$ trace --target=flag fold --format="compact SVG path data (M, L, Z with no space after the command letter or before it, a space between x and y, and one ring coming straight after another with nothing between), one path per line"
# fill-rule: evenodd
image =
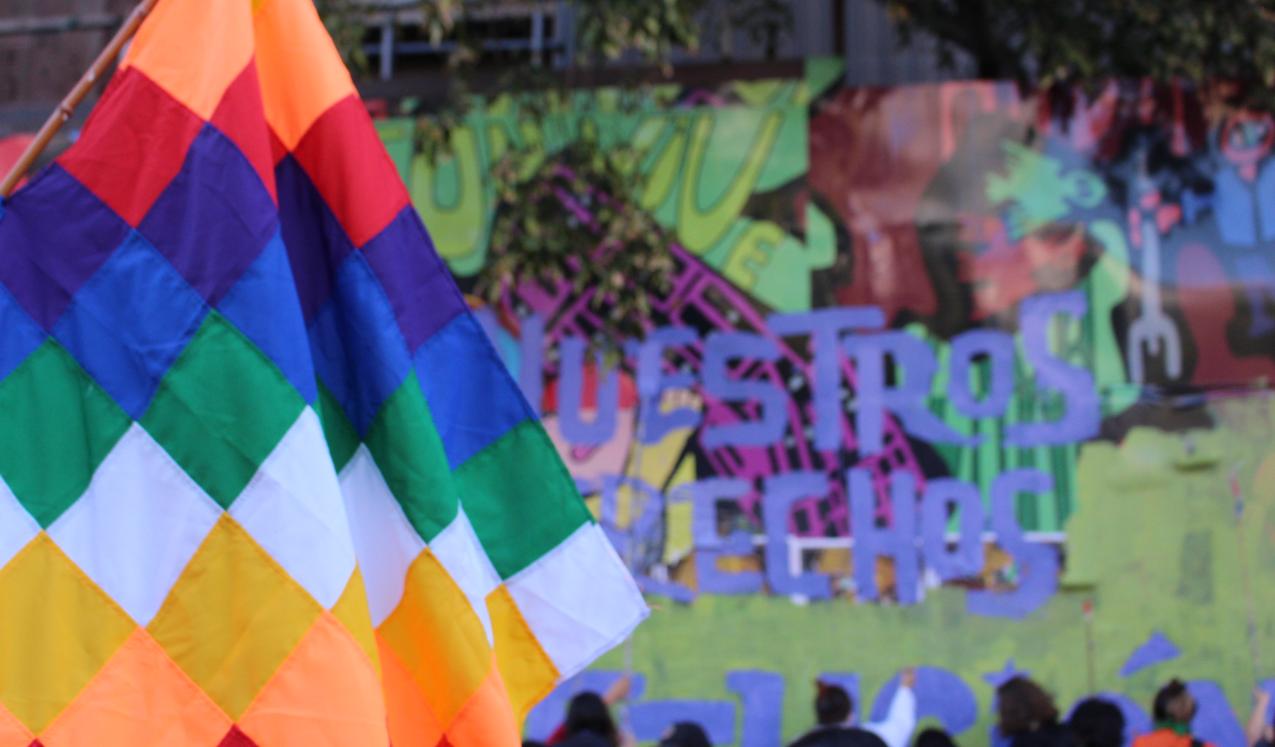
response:
M11 745L394 745L398 747L516 745L522 719L536 701L631 632L647 612L636 586L584 504L548 438L487 340L434 248L310 0L161 0L142 27L75 145L5 202L0 220L0 627L0 747Z

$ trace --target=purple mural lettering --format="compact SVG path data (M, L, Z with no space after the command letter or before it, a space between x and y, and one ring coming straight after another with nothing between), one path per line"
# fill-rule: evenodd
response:
M854 534L853 555L854 577L859 596L868 600L878 599L880 595L876 582L876 558L881 557L893 558L896 581L895 595L900 604L915 604L918 599L918 569L915 520L916 490L915 480L907 473L892 473L889 478L893 512L889 527L876 527L872 509L872 489L870 475L865 470L851 469L846 473L851 500L852 522Z
M702 440L707 449L728 446L762 446L782 438L785 429L786 403L783 390L766 382L746 380L749 370L759 362L772 362L780 356L776 345L760 336L748 333L728 333L714 332L707 337L703 367L705 394L724 403L739 403L741 410L750 415L759 415L759 419L718 425L710 418L705 424ZM729 363L732 359L740 361L736 369L739 375L732 378Z
M828 480L823 474L814 472L795 472L766 479L763 509L766 533L766 577L772 591L778 594L803 596L809 599L822 599L831 596L830 582L825 574L801 571L802 559L799 552L795 558L790 554L789 531L789 512L793 504L800 499L823 494L827 490Z
M979 442L978 437L965 437L948 426L928 409L927 402L936 368L934 353L923 341L905 332L894 331L846 338L847 348L859 374L856 423L861 441L861 450L867 454L878 454L884 447L883 417L887 409L897 415L908 433L926 440L972 446ZM887 386L886 358L893 362L896 382L894 386Z
M982 500L976 487L959 480L944 478L929 482L923 496L921 514L921 530L923 553L927 565L944 581L973 576L982 570L984 562L983 540L984 514ZM953 549L948 549L947 529L950 515L958 511L960 516L959 533Z

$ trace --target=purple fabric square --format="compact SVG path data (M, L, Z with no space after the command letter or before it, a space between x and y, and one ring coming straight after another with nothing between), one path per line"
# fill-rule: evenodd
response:
M51 166L9 200L0 219L0 281L9 288L19 303L43 329L50 330L65 310L74 295L123 241L131 229L125 222L57 164Z
M139 230L177 269L205 300L215 304L245 272L277 230L275 205L252 166L234 144L213 126L207 124L192 143L181 170L165 190L140 225Z
M463 299L455 286L449 271L437 253L426 229L413 207L409 205L376 237L366 245L363 251L389 297L396 318L410 350L415 351L431 336L466 309Z
M279 213L283 238L286 247L305 321L309 323L332 293L337 271L354 248L337 219L307 175L292 156L287 156L276 168L276 180L279 199Z

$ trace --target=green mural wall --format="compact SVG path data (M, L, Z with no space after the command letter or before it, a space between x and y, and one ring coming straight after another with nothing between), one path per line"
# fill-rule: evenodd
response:
M577 140L634 147L635 209L647 211L675 235L676 282L654 305L646 335L610 370L559 355L564 342L594 336L600 327L583 291L523 286L479 314L601 521L649 595L656 612L630 643L551 697L528 721L532 736L552 731L571 692L604 685L632 661L641 692L627 713L637 735L650 740L671 719L694 715L724 744L772 745L809 727L813 679L833 675L852 685L867 717L900 667L919 664L921 712L969 745L988 743L994 685L1013 672L1030 672L1067 704L1094 690L1119 699L1137 730L1156 685L1173 674L1189 679L1203 708L1196 729L1220 747L1240 747L1250 690L1265 679L1275 639L1275 415L1265 385L1275 373L1275 125L1269 117L1206 109L1182 89L1129 82L1060 106L1006 84L978 82L866 90L841 86L839 62L815 60L801 78L730 82L710 89L670 86L477 101L451 136L449 153L433 158L415 148L416 114L379 121L379 129L439 249L465 289L484 265L495 200L490 167L512 148L552 160ZM583 194L563 196L564 210L588 206Z

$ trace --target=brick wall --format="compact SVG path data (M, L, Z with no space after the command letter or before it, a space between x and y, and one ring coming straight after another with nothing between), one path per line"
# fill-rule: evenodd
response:
M0 133L34 129L70 89L105 45L112 32L91 30L39 35L0 36ZM5 19L127 12L133 6L133 0L0 0L0 17Z

